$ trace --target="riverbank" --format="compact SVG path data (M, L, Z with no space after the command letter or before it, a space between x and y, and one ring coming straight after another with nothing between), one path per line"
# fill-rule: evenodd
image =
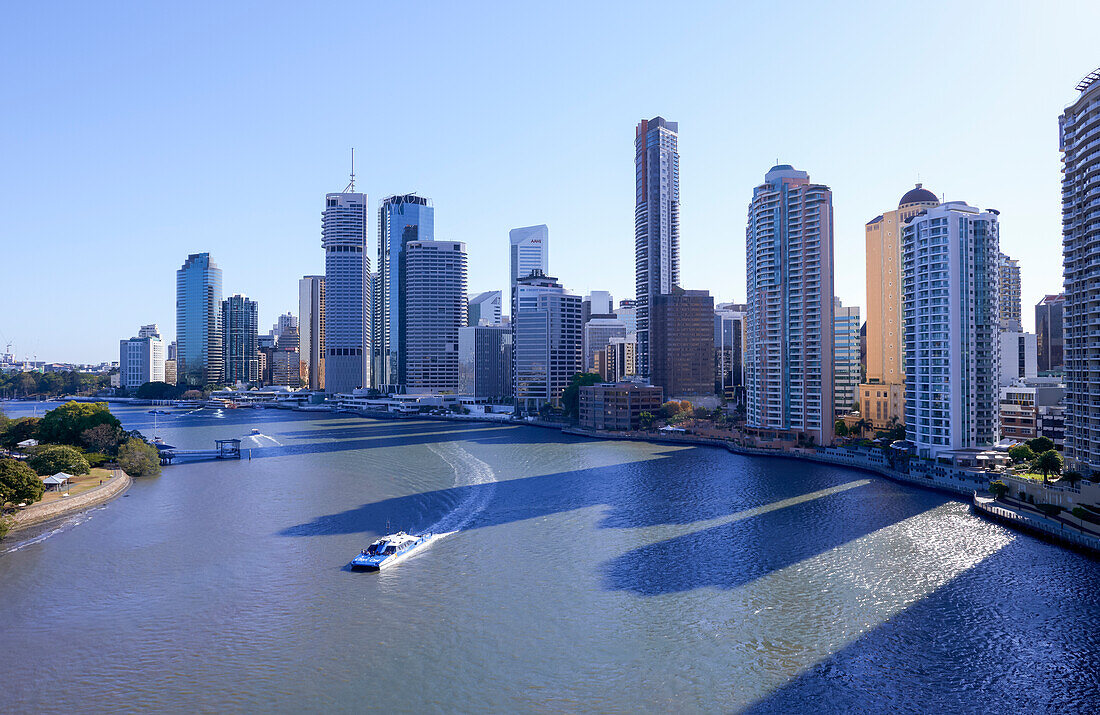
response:
M63 499L34 504L17 511L12 517L12 532L98 506L119 496L131 485L131 477L120 469L113 469L111 479L105 483L79 495Z
M1072 548L1087 552L1094 556L1100 556L1100 537L1084 531L1062 516L1049 517L1030 506L1014 500L999 500L974 493L973 504L977 512L982 515L1016 530L1027 532Z

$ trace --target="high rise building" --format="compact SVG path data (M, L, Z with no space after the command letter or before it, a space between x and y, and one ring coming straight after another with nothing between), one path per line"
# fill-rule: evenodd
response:
M644 377L650 376L650 307L654 296L669 293L679 284L679 206L678 125L659 116L649 120L642 120L636 127L635 150L636 187L635 236L637 329L639 372Z
M835 411L838 416L849 413L857 402L861 375L860 352L860 310L858 306L844 306L839 298L834 298L834 379Z
M865 332L865 350L861 350L865 364L863 380L859 387L860 415L871 421L876 430L887 429L893 423L904 424L905 365L904 322L902 311L902 234L906 221L920 212L939 205L937 196L918 183L901 197L897 209L884 212L865 225L866 251L866 286L867 296Z
M586 324L591 320L595 318L615 318L614 302L611 294L606 291L592 291L582 302L582 321Z
M367 194L355 193L353 180L342 193L326 194L326 207L322 214L322 245L325 251L325 391L329 394L349 393L357 388L371 386L370 358L371 354L370 318L371 314L370 261L367 251Z
M411 393L456 393L459 386L459 329L467 325L467 258L465 242L424 240L407 242L403 257L405 272L402 281L405 291L405 319L402 327L404 350L404 388Z
M298 389L301 385L300 372L300 354L298 350L288 347L277 347L270 351L271 359L271 375L269 384Z
M289 312L279 316L276 322L273 326L271 332L275 337L275 344L279 347L285 349L299 350L301 342L300 340L299 323L298 317Z
M471 297L468 302L468 325L472 326L483 325L497 326L502 324L502 291L487 291Z
M211 261L209 253L190 254L177 274L176 318L177 322L177 384L200 387L224 382L224 363L223 330L221 320L222 286L222 271Z
M412 241L434 241L434 209L429 199L414 194L388 196L379 207L379 237L377 274L374 281L375 306L373 327L374 339L374 386L386 393L405 392L407 355L405 327L408 291L404 283L407 273L405 269L406 245Z
M224 360L227 384L259 382L261 374L258 347L258 304L246 296L238 294L226 298L222 303L221 309L224 334Z
M715 368L714 327L714 302L709 292L701 290L685 290L677 286L669 293L655 294L649 304L650 336L650 380L653 385L662 387L667 398L713 395Z
M510 398L512 388L511 371L511 343L512 335L510 326L494 325L478 325L460 328L459 333L459 394L494 401Z
M593 318L584 324L583 333L584 368L588 372L596 369L595 360L596 354L603 351L613 338L626 338L628 330L625 324L616 318ZM582 320L583 318L583 304L582 306Z
M548 257L548 227L544 224L513 229L509 232L510 252L510 268L511 288L513 292L519 279L529 276L532 272L537 270L545 274L549 272Z
M1081 93L1060 117L1060 147L1063 155L1062 176L1062 205L1065 302L1064 307L1064 380L1066 389L1065 452L1067 462L1081 470L1092 472L1100 470L1100 354L1097 350L1096 327L1100 322L1100 301L1097 296L1100 274L1100 184L1097 178L1097 168L1100 162L1100 67L1083 79L1075 88Z
M636 301L632 299L621 299L615 311L615 316L625 324L631 334L636 334L637 330L637 312Z
M1035 320L1037 344L1037 369L1041 372L1061 372L1063 367L1063 312L1065 297L1064 293L1055 295L1046 295L1035 307Z
M325 390L325 276L306 276L299 280L299 311L300 359L304 374L303 386L313 391Z
M149 382L166 382L165 369L165 347L156 324L141 326L137 337L120 341L119 385L128 390L134 390Z
M834 435L833 342L833 221L832 194L828 186L810 183L808 174L789 165L777 165L767 173L763 184L755 188L748 214L747 239L747 288L745 380L747 426L764 440L813 439L817 445L831 444Z
M909 220L903 230L903 313L905 317L905 407L907 438L916 443L920 457L934 458L943 451L992 446L999 438L999 257L999 230L996 212L976 209L958 200L927 209Z
M1002 252L999 257L999 299L1000 321L1002 330L1018 333L1022 332L1021 287L1021 277L1019 263Z
M563 288L553 277L546 276L538 269L518 280L516 290L518 311L513 315L514 356L513 387L518 412L536 412L545 404L560 406L561 395L574 374L581 372L583 363L582 352L581 299Z
M610 382L617 382L636 376L636 349L637 345L633 335L626 337L613 337L602 351L595 353L594 371L600 374L601 378Z
M1037 336L1033 333L1026 333L1016 330L1001 330L999 339L1000 349L1000 372L999 387L1006 387L1016 384L1020 379L1034 378L1038 376L1037 363Z
M746 345L745 320L747 306L743 304L724 303L717 306L714 315L715 369L715 392L739 405L743 402L743 364Z

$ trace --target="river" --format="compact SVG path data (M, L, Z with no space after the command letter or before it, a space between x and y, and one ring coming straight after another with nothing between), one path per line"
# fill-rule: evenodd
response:
M978 518L960 501L851 470L776 458L749 458L712 448L584 439L534 427L430 421L390 421L279 410L202 410L161 416L157 432L177 448L212 449L214 439L241 437L246 459L167 466L161 477L137 479L124 497L59 523L12 535L0 545L0 664L8 709L18 712L120 711L379 711L984 712L1085 711L1100 702L1100 562ZM399 529L453 532L399 566L379 574L350 572L345 564L377 535ZM114 408L127 428L154 433L148 408ZM30 414L31 406L4 403L8 416Z

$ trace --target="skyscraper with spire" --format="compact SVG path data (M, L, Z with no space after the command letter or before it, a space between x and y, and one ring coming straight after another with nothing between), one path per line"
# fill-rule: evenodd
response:
M679 285L679 218L678 125L659 116L649 120L642 120L636 127L635 150L636 182L635 238L638 364L639 375L646 377L650 376L650 305L654 296L671 293L674 286Z
M360 387L369 387L371 383L371 320L370 261L367 252L367 194L355 192L353 162L350 182L343 192L327 194L322 219L322 246L325 252L325 391L330 394L346 393Z

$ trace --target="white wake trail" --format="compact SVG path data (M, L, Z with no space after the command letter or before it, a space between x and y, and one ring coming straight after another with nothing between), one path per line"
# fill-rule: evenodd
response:
M450 465L455 474L454 486L460 488L467 487L467 493L452 511L424 531L434 533L436 538L440 538L461 530L472 522L475 517L483 511L490 501L495 491L495 473L487 463L479 459L455 443L430 444L428 448Z

